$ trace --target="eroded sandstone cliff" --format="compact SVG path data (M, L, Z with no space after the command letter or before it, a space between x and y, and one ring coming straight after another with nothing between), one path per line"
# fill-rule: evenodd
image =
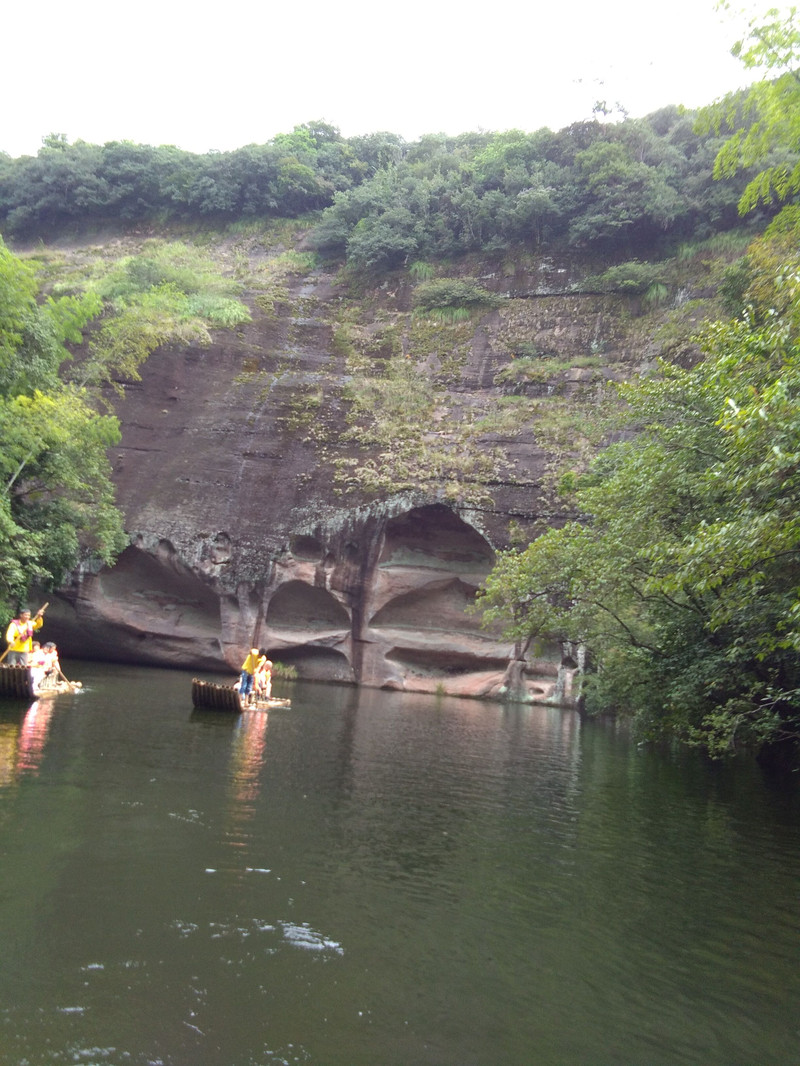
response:
M248 295L253 322L235 333L220 330L211 346L161 349L143 366L141 381L127 384L117 406L123 438L110 457L131 543L112 570L82 571L53 599L47 632L69 655L218 671L235 671L250 645L265 646L273 659L295 667L300 677L417 690L569 702L576 661L571 648L514 648L468 610L499 549L507 548L515 530L527 535L564 518L546 484L554 459L553 432L544 444L533 419L521 425L496 414L518 396L580 397L641 362L641 344L629 303L618 297L574 293L574 267L543 260L485 270L480 284L505 298L500 306L447 329L422 330L411 308L412 283L404 275L355 297L335 275L320 269L284 271L279 288L253 285ZM392 483L392 430L375 431L372 446L352 433L352 384L364 370L379 377L390 360L406 360L421 387L435 387L432 422L420 437L420 449L493 455L491 467L463 466L458 479ZM559 356L558 374L500 385L497 377L522 351ZM251 279L283 251L256 245L247 249ZM562 452L578 444L580 413L562 425ZM385 479L383 492L358 480L365 463Z

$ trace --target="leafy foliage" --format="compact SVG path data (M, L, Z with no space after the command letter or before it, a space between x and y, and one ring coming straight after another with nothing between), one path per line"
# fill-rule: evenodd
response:
M0 168L0 223L10 235L32 235L56 227L80 224L183 220L192 218L235 219L267 216L292 217L326 206L338 190L348 189L395 160L404 148L402 140L391 134L376 134L347 143L333 126L317 121L299 126L263 145L249 145L230 152L195 155L170 145L155 147L117 140L100 146L80 141L70 144L58 134L45 138L37 156L5 161Z
M586 278L581 288L590 289L595 287L601 291L640 294L646 293L653 285L662 283L663 275L663 268L657 264L647 263L634 260L608 267L601 275Z
M250 320L249 310L235 297L239 289L238 283L222 276L216 264L196 249L181 242L166 242L154 239L146 242L140 253L117 260L102 277L86 280L90 296L101 301L106 311L101 327L92 334L87 358L76 368L75 376L83 385L138 379L138 368L156 348L169 344L206 344L210 342L209 328L230 328Z
M729 178L767 163L766 167L751 177L739 200L739 213L744 215L758 206L787 200L800 191L800 83L797 72L800 62L800 28L797 24L797 10L792 7L783 12L773 7L764 16L751 19L746 35L733 46L732 53L740 58L746 68L765 70L765 77L753 84L746 94L732 93L700 112L696 127L699 133L731 131L730 135L719 150L714 163L714 177Z
M36 285L32 269L12 255L0 240L0 607L7 615L33 582L46 586L58 583L81 558L93 556L109 563L124 544L120 515L114 506L106 448L119 439L116 418L95 413L86 390L60 381L59 368L69 357L66 342L75 342L100 309L100 300L93 296L47 299L42 305L36 303Z
M800 273L798 208L791 203L721 276L722 305L737 317L708 326L700 337L705 360L688 370L662 364L660 375L619 387L628 404L628 436L595 459L587 476L562 480L584 517L550 529L523 551L505 553L480 598L487 620L504 619L508 635L520 639L543 635L586 641L597 667L587 679L585 697L588 709L631 712L643 736L680 737L718 756L744 743L761 750L785 743L800 748L800 534ZM758 83L746 94L732 94L702 113L695 128L703 137L734 131L716 153L714 176L749 175L737 207L741 213L794 196L800 189L800 91L796 74L800 40L793 9L786 17L773 10L733 48L749 68L762 67L779 76ZM667 226L673 206L659 177L631 166L620 145L583 145L575 157L603 206L596 234L636 222L624 213L637 196L654 220L660 210ZM655 300L664 281L635 261L607 270L600 285L632 286ZM572 222L573 236L595 223L586 215Z
M203 344L210 340L210 328L232 326L250 320L247 308L237 299L238 283L222 276L216 263L196 249L181 243L150 240L136 254L73 274L65 294L43 297L38 288L35 263L23 263L0 242L0 606L7 613L32 583L56 586L81 559L94 558L110 563L125 542L119 512L115 509L106 449L119 440L118 422L112 414L98 414L103 384L137 379L140 365L156 348L176 342ZM63 142L53 141L47 151L65 151ZM73 362L72 349L77 346L82 354Z
M724 141L710 128L700 141L693 131L691 117L669 107L647 119L611 123L581 122L557 133L548 130L424 138L391 167L374 174L359 185L337 193L315 231L316 248L330 256L345 256L352 271L362 273L457 256L473 250L500 251L515 245L562 241L608 253L635 252L680 237L706 237L736 222L736 204L747 176L728 186L712 181L711 164Z
M415 307L422 311L454 307L459 308L489 309L502 303L502 298L480 286L474 278L440 278L422 282L414 289L413 300Z
M574 500L585 518L546 532L524 551L505 554L480 597L488 619L504 618L509 636L522 640L533 634L583 640L591 649L598 667L586 686L588 708L631 712L645 737L672 735L701 745L716 756L741 743L759 746L800 737L800 429L800 258L784 260L773 281L781 296L781 312L715 323L701 337L706 359L690 371L663 364L660 375L619 387L628 404L628 424L639 431L634 438L611 446L595 460L589 475L579 481Z
M195 155L174 147L112 142L100 146L48 136L36 157L0 160L0 227L10 235L29 236L66 227L145 222L226 221L302 216L322 210L313 245L326 256L344 257L355 275L372 274L475 250L500 251L520 243L536 246L557 240L632 258L643 247L677 238L704 237L736 223L736 204L749 177L746 172L732 183L713 182L710 165L724 143L720 129L710 123L700 140L693 131L693 119L676 108L665 108L646 119L577 123L561 131L470 133L455 137L429 135L410 145L390 132L346 139L325 122L306 123L261 145L249 145L230 152Z

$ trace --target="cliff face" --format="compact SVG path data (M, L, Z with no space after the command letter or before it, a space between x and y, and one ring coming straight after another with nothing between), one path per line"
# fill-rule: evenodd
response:
M533 657L486 631L467 609L514 526L528 534L564 517L553 507L545 485L553 452L541 446L534 422L512 427L485 417L513 393L569 398L628 372L639 357L631 308L617 297L571 295L572 267L541 261L526 268L487 269L480 285L506 296L500 308L420 339L419 319L411 314L411 283L400 279L354 298L330 273L287 270L278 289L253 288L248 297L254 320L239 332L220 332L208 348L161 349L143 366L141 382L127 385L117 406L123 441L110 455L131 544L111 570L83 571L55 598L48 614L48 635L59 642L63 654L216 671L236 671L250 645L265 646L273 659L295 666L300 677L389 687L485 696L512 690L517 697L568 702L575 663L568 648L539 649ZM421 438L426 448L497 455L490 475L467 474L456 487L439 478L411 487L401 479L379 492L342 473L381 463L391 471L393 439L356 440L351 431L351 390L359 366L380 378L390 360L406 358L421 384L435 383L435 415ZM559 374L501 388L495 378L523 350L559 356ZM277 253L253 247L248 253L253 275ZM600 352L602 360L587 368L588 356Z

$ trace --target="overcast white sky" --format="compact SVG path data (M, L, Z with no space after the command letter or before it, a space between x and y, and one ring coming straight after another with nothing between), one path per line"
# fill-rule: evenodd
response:
M56 132L95 143L121 139L150 144L174 144L196 153L262 143L302 122L323 119L338 127L346 137L385 129L412 141L427 133L484 130L559 128L589 116L596 99L621 103L635 117L671 103L697 107L753 79L729 53L738 28L715 11L713 0L677 0L653 5L640 0L482 0L337 0L228 0L205 6L195 0L144 0L126 4L105 0L74 0L70 2L7 0L1 40L4 96L0 125L0 150L15 156L36 153L45 134Z

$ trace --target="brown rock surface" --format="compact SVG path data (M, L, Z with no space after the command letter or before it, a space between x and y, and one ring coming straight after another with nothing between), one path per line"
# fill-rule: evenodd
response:
M344 295L332 276L319 272L291 280L289 301L275 314L264 313L252 299L253 321L236 334L221 332L209 348L161 349L143 366L141 382L127 385L118 409L123 441L110 455L131 543L112 570L80 572L52 603L47 634L69 655L209 670L237 670L249 646L265 645L273 659L295 666L300 677L422 691L494 697L509 689L515 698L569 702L574 661L558 649L533 660L482 627L468 610L499 549L507 546L510 520L527 529L554 519L542 510L540 485L546 458L534 436L487 436L487 446L502 446L510 474L487 487L492 503L468 504L447 498L444 487L374 499L339 496L334 474L337 457L359 454L347 439L340 395L347 368L334 343L335 320ZM505 341L510 331L563 353L583 353L597 343L624 359L626 342L612 299L536 291L536 278L495 278L497 291L526 290L505 309L485 315L477 325L458 379L448 386L452 405L478 407L498 393L494 375L510 361ZM373 293L373 311L407 328L409 293L401 285ZM299 403L313 388L325 397L316 417L325 434L316 438ZM564 388L581 388L587 373L565 374Z

